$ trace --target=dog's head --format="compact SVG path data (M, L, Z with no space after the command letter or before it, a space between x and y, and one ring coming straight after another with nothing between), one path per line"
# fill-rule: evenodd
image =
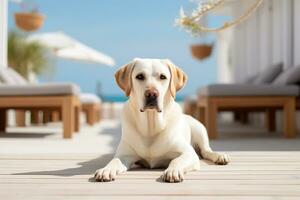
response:
M119 69L115 75L116 81L119 86L125 93L129 97L134 99L139 108L141 112L154 109L158 112L162 112L164 106L170 98L175 98L176 92L182 88L185 84L187 80L187 77L183 71L178 67L173 64L170 60L166 59L143 59L137 58L132 61Z

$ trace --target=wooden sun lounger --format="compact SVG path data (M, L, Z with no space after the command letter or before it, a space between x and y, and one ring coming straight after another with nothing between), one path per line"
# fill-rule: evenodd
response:
M62 113L61 109L49 108L35 108L23 110L20 109L16 110L16 126L25 126L25 111L28 110L31 112L31 123L36 124L46 123L50 121L60 121ZM25 94L24 91L20 90L16 93L13 90L13 94L16 94L19 96L18 92L22 93L24 95L29 94L33 91L35 95L39 95L40 92L47 95L47 88L43 88L31 86L28 81L10 67L8 67L0 71L0 77L1 81L3 81L5 85L10 85L10 87L17 86L14 90L20 88L24 86L26 90ZM100 120L100 113L101 99L97 96L93 94L85 93L80 93L79 88L75 96L79 96L80 101L82 110L86 115L88 124L92 125ZM59 95L69 94L72 89L68 86L75 86L72 84L57 83L55 84L48 84L51 88L53 96L58 92ZM4 88L4 92L11 95L10 91ZM42 112L42 118L38 115ZM28 90L30 87L32 91Z
M77 86L70 84L47 84L49 85L19 86L0 86L0 130L5 133L6 123L6 112L8 109L27 110L41 109L42 110L57 110L62 113L63 129L63 138L71 138L73 133L79 131L79 122L80 102L77 93L79 92L79 88Z
M87 124L92 125L100 121L101 117L101 104L95 103L84 103L86 104L81 104L80 111L84 113L86 116L86 120ZM57 122L62 120L62 116L61 111L57 110L58 109L54 110L45 109L41 110L38 110L43 112L42 120L35 117L32 119L35 119L31 122L41 124L39 123ZM21 126L25 123L22 123L26 120L24 118L16 120L19 121L17 126ZM36 113L32 111L30 111L33 113Z
M82 105L82 111L85 113L87 122L90 125L94 125L96 123L100 121L101 115L101 108L100 104L91 103L87 103Z
M218 111L224 111L233 110L237 108L253 108L253 110L257 110L259 108L267 109L267 108L271 109L282 108L283 112L283 124L284 128L283 132L285 137L292 138L296 136L295 120L296 102L296 98L288 96L279 96L277 97L271 96L269 97L202 97L198 100L199 114L200 112L199 119L206 126L210 138L214 139L218 137L216 120Z
M86 117L86 120L87 124L91 125L91 126L100 121L101 117L101 101L96 95L90 94L80 94L79 98L81 106L80 107L80 111L84 113ZM30 110L31 114L31 123L34 124L44 124L50 122L57 122L62 120L62 114L59 110L46 108L48 109L32 109ZM16 125L19 126L25 126L25 110L16 110ZM38 115L42 112L42 116Z
M295 86L253 85L248 85L234 84L228 85L211 85L201 91L201 89L197 103L199 111L198 119L206 126L210 138L214 139L218 137L217 126L217 113L221 111L232 111L246 109L255 111L266 110L266 113L269 126L274 126L275 120L274 121L275 115L272 110L283 109L283 133L285 137L292 138L296 136L296 126L295 122L296 104L296 98L299 94L299 87Z
M71 138L73 133L79 131L79 116L80 102L76 96L33 96L19 97L15 97L9 96L11 97L0 97L0 117L1 125L0 130L5 133L6 123L6 109L33 109L37 108L44 109L57 109L62 112L63 130L63 138Z

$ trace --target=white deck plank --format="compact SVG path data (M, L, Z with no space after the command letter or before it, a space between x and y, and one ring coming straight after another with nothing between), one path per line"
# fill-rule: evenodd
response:
M140 169L127 172L117 177L116 181L109 183L103 183L91 182L91 177L94 170L109 159L97 160L101 155L92 154L78 155L74 154L68 155L57 154L29 155L0 155L0 199L100 199L139 199L196 199L202 197L206 199L293 199L300 198L300 152L229 152L233 162L226 166L218 166L201 160L201 170L189 173L185 176L185 181L181 183L175 184L161 183L160 177L162 170L154 170ZM285 161L279 162L281 157L285 157ZM246 160L251 157L251 161Z
M31 200L56 199L60 200L95 199L111 200L116 199L127 200L142 199L151 200L155 199L162 200L186 199L187 200L210 199L231 200L235 199L250 200L300 199L300 138L289 140L282 138L280 134L276 135L261 132L257 132L257 128L253 131L248 131L249 135L243 135L239 130L237 136L230 135L231 129L227 138L220 134L220 139L211 141L213 149L228 150L247 150L245 151L225 151L230 155L231 163L226 166L217 166L202 160L200 171L188 173L185 177L185 181L177 184L169 184L160 182L160 177L163 169L154 170L140 169L127 172L117 177L116 181L109 183L102 183L92 182L91 177L96 169L106 164L111 158L120 136L120 127L119 122L105 121L93 127L83 126L81 134L76 134L72 140L61 140L61 129L51 125L47 127L17 128L10 129L10 135L0 137L0 200L13 200L17 199L24 200ZM52 134L46 136L37 137L43 132ZM23 132L25 129L29 134L20 134L16 131ZM294 151L280 151L284 149ZM267 151L268 148L275 151Z

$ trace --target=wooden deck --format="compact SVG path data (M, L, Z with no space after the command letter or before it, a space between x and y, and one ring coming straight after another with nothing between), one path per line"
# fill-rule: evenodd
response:
M79 199L102 199L106 200L115 199L129 200L136 199L201 199L244 199L300 199L300 151L294 151L280 152L272 151L246 152L234 151L228 152L231 158L231 163L226 166L217 166L205 161L201 161L201 170L187 174L183 183L162 183L160 177L162 170L147 170L143 169L131 171L118 176L116 181L104 183L96 182L91 178L94 171L98 168L104 166L112 155L80 154L28 154L24 155L20 154L0 154L0 200L21 199L40 199L70 199L74 200Z

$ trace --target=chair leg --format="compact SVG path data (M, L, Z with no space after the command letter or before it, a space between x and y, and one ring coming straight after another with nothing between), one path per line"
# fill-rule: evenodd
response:
M44 110L43 113L43 123L45 124L51 121L51 111L49 110Z
M63 137L66 138L72 138L72 134L74 131L75 124L74 126L75 120L75 111L73 103L73 101L72 97L66 97L62 106L62 113L63 131Z
M101 119L101 105L98 105L96 111L96 122L99 122Z
M198 119L204 126L206 124L205 119L205 108L203 107L198 107Z
M233 113L234 117L234 121L236 121L237 122L241 120L241 116L239 111L234 111Z
M249 120L248 116L249 116L247 111L243 112L241 112L240 115L241 119L240 117L240 120L242 124L247 124Z
M247 124L249 120L248 116L249 116L247 111L234 111L234 121L241 122L243 124Z
M96 119L98 123L101 119L101 108L99 107L96 112Z
M275 113L276 114L274 109L267 109L265 112L265 126L269 132L273 132L276 130L275 115L276 117Z
M296 107L295 98L289 98L285 103L283 109L283 117L284 123L283 121L284 132L284 136L287 138L294 138L296 135L296 123L295 125L296 118L295 120L296 114Z
M195 118L197 118L197 103L195 102L188 101L184 102L184 113L191 116Z
M56 122L61 121L60 112L58 111L52 111L51 114L51 122Z
M95 121L96 121L95 116L96 118L95 114L95 110L93 105L89 105L87 108L86 113L87 123L90 125L94 125Z
M5 133L7 121L6 109L0 109L0 133Z
M22 127L25 126L25 117L26 111L24 110L15 110L15 118L16 126Z
M31 123L34 124L38 124L40 122L39 119L39 110L32 110L31 113Z
M217 128L217 109L216 105L211 102L208 102L206 107L205 110L205 116L206 126L209 138L212 139L216 139L218 137Z
M79 106L76 106L75 109L75 128L74 126L75 132L77 132L78 133L80 129L80 110L81 110Z

